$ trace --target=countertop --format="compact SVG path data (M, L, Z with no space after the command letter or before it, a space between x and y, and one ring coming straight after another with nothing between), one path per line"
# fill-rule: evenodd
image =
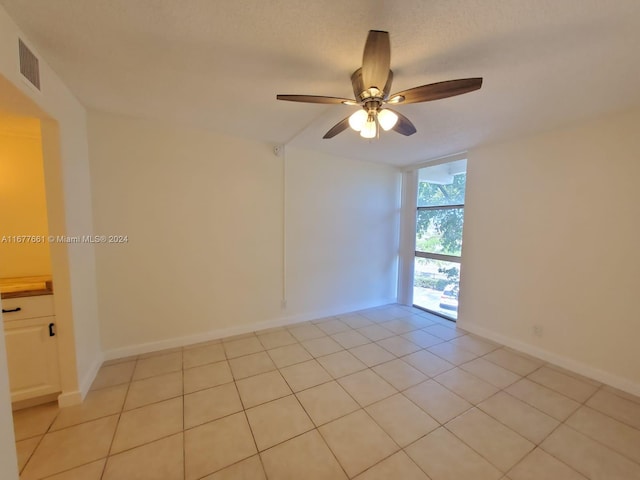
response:
M16 298L21 297L53 294L52 276L48 275L42 276L19 277L9 278L0 278L0 294L2 299L9 298Z

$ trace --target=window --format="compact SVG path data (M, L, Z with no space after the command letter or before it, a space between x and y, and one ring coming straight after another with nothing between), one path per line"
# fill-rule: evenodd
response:
M423 168L418 171L418 177L414 271L413 301L414 305L452 319L457 319L464 212L464 202L466 182L466 160L456 161Z

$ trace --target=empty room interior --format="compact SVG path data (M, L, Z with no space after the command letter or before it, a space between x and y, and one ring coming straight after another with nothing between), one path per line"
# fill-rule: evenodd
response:
M430 0L278 1L0 0L0 479L5 480L543 480L640 480L640 317L638 313L640 212L640 4L637 0L441 1Z

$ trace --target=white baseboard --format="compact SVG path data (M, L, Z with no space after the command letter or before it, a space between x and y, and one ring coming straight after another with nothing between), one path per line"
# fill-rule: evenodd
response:
M368 302L364 304L354 304L281 317L276 319L242 325L227 327L196 334L158 341L139 344L107 350L104 353L103 360L110 360L162 350L186 346L194 344L271 328L284 326L316 319L338 315L365 309L377 307L397 302L395 298L391 299L381 299L375 302Z
M472 324L459 324L459 327L469 332L530 355L546 362L551 363L570 371L595 380L633 395L640 396L640 384L634 382L606 371L591 366L573 359L540 348L512 338Z
M61 393L58 397L58 406L62 408L67 407L78 405L82 403L83 397L82 393L78 390L74 391L66 392Z
M104 360L103 354L99 353L91 366L79 383L79 386L77 390L63 392L57 396L58 406L62 408L81 404L85 398Z

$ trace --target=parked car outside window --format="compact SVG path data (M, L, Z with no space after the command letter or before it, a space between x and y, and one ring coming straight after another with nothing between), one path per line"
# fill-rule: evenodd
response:
M442 294L441 294L439 306L444 309L457 310L458 308L458 303L459 289L458 285L454 284L448 284L445 288Z

